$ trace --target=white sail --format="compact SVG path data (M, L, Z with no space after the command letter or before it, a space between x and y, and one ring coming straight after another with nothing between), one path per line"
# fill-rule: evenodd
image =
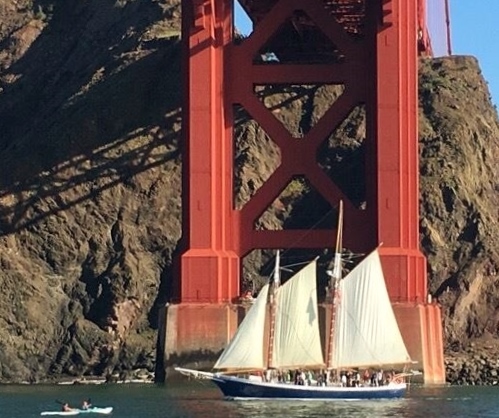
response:
M316 261L314 260L296 274L277 290L274 336L272 359L272 364L274 368L317 367L324 366L319 327L317 302Z
M213 368L217 369L265 369L264 346L263 342L265 325L266 307L269 286L267 283L261 290L258 296L246 315L229 344L223 352Z
M332 364L333 368L343 368L367 366L380 366L384 364L403 364L411 361L397 324L389 298L382 270L379 254L377 250L368 256L349 274L340 282L335 331L335 342L332 355L333 359Z

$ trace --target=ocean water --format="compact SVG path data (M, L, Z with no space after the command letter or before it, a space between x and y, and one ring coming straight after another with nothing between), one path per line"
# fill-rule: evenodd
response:
M218 390L208 382L186 381L186 382L162 385L123 384L83 385L0 385L0 418L22 418L39 417L41 411L60 410L59 401L66 401L76 406L84 399L90 397L95 406L114 406L112 418L196 418L201 417L214 418L222 417L234 418L251 417L260 418L296 417L305 418L328 417L406 417L410 418L451 417L499 417L499 387L477 387L411 386L405 398L395 400L360 401L225 401ZM105 416L92 414L87 417L103 417Z

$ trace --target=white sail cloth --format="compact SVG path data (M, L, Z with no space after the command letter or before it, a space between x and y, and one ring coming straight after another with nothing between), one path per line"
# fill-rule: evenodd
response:
M274 340L272 356L272 367L277 368L315 367L324 367L324 362L321 344L318 315L316 273L317 265L315 259L296 274L277 290Z
M315 259L276 290L274 335L271 366L275 368L318 367L324 367L324 362L321 345L318 314L316 274L317 265ZM269 286L265 284L234 336L214 366L215 369L230 369L234 370L263 369L269 367L264 349L269 345L265 339L266 308Z
M335 329L335 341L332 356L332 368L343 368L367 366L380 366L384 364L400 364L409 363L411 360L404 343L390 302L385 282L378 251L376 250L368 256L340 282Z
M269 288L267 283L261 290L257 298L238 328L234 336L214 366L215 369L261 369L265 368L266 358L264 358L264 334L267 300Z

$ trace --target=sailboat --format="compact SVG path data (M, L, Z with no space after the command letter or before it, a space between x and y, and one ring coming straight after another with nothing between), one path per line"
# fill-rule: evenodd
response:
M410 364L411 360L401 335L388 295L378 250L376 249L361 261L349 274L342 278L341 236L342 230L342 206L340 202L340 215L333 269L329 288L332 305L326 347L322 347L319 323L319 308L317 300L317 259L311 261L282 285L280 279L279 252L277 257L273 283L263 287L232 339L214 366L214 373L177 367L177 371L194 377L208 379L218 386L227 398L244 399L322 399L327 400L350 399L394 398L403 396L407 388L403 373L390 373L389 379L379 377L383 368L389 367L394 368ZM347 374L352 373L356 376L370 375L364 380L359 378L345 381ZM309 378L312 370L319 373L319 378ZM343 381L335 381L332 377L341 375Z

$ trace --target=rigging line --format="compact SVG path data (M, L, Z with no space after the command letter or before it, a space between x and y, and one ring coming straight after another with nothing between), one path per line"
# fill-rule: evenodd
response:
M331 208L318 220L306 231L304 231L301 237L291 244L291 246L282 250L281 251L281 256L282 258L289 252L298 248L297 244L305 239L314 229L317 226L331 214L333 213L333 208ZM288 267L292 267L301 265L309 263L305 260L304 262L296 263L284 266L284 268ZM275 274L273 269L270 275Z
M285 271L289 273L296 273L294 272L296 271L291 268L304 265L308 265L311 261L310 260L306 260L306 261L297 262L297 263L288 264L284 266L280 266L280 270ZM275 273L275 267L270 273L269 278ZM317 260L320 256L316 256L313 260ZM297 258L299 257L294 257Z
M332 214L334 209L339 210L339 204L337 208L331 207L328 211L324 213L324 215L315 222L308 230L304 231L300 238L291 243L291 246L282 250L281 251L281 257L283 257L289 252L298 248L299 248L297 244L303 241L308 235L312 233L312 231L330 215ZM307 261L305 262L297 263L285 266L286 267L291 267L309 263ZM351 263L350 259L346 262ZM271 275L275 274L272 270Z
M333 208L331 208L307 230L304 231L300 238L296 239L295 242L292 242L290 247L287 248L283 250L282 254L283 256L288 252L299 247L296 245L298 244L304 240L307 236L311 234L315 227L316 227L323 221L331 214L333 213Z

